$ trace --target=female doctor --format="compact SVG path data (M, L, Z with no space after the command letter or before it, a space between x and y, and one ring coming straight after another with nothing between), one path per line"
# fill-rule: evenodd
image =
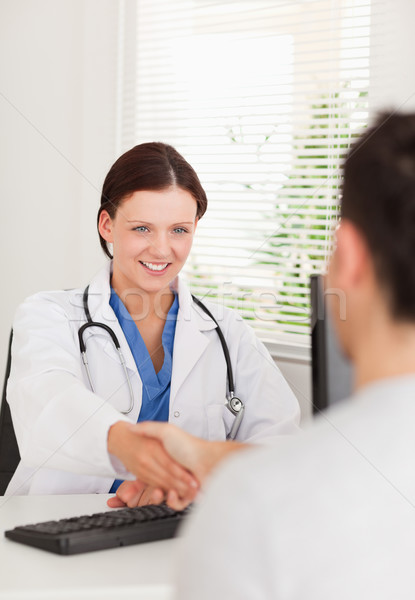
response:
M230 437L242 442L262 442L297 430L299 411L296 399L263 345L235 312L211 303L199 306L179 274L189 254L197 224L207 208L206 195L194 170L173 147L160 143L146 143L135 147L120 157L111 168L104 182L98 218L99 241L110 260L85 289L39 293L29 298L18 308L13 327L12 365L7 394L21 456L21 461L7 489L7 494L114 493L122 479L138 480L146 484L141 502L160 501L167 490L173 490L182 498L193 499L198 482L167 454L159 441L140 435L136 421L169 421L196 436L211 440L225 440ZM243 417L234 428L238 414L230 409L229 400L234 395L242 401ZM234 383L231 396L229 370L217 327L218 323L227 347Z

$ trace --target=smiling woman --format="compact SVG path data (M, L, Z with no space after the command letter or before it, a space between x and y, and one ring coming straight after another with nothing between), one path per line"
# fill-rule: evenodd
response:
M162 191L136 191L123 202L113 220L105 209L100 213L99 230L101 237L107 242L113 244L114 254L112 282L119 295L129 288L139 289L148 294L166 293L173 296L168 283L177 276L189 255L197 222L197 202L190 193L175 186ZM137 297L142 303L142 297Z
M263 345L235 312L214 304L208 304L208 313L196 302L179 274L190 252L197 224L207 209L206 195L193 168L174 148L162 143L145 143L130 149L115 162L105 179L97 222L101 245L110 260L91 282L87 289L39 293L27 299L18 309L15 321L11 373L8 386L8 396L22 460L6 492L15 494L115 492L123 479L139 480L141 486L134 485L134 503L160 502L168 492L173 492L183 504L193 500L199 483L166 453L161 443L143 436L137 428L137 421L170 421L200 438L224 441L234 436L235 415L226 403L232 387L217 328L218 321L229 352L229 361L235 380L234 393L244 403L245 411L235 439L239 442L258 442L296 431L299 415L297 401ZM121 489L121 498L130 485L126 480Z

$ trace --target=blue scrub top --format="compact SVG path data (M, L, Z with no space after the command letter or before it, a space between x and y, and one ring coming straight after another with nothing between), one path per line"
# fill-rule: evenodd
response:
M137 421L168 421L172 366L172 360L174 340L179 303L177 294L168 313L162 335L162 343L164 351L164 360L161 370L156 373L149 353L138 329L130 314L115 291L111 288L110 304L120 324L134 358L142 383L142 405ZM115 480L109 492L114 493L122 482L121 480Z

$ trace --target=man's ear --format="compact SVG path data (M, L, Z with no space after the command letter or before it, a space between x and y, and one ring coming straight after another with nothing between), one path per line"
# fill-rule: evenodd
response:
M113 222L109 214L105 209L100 214L98 224L98 229L100 234L105 241L109 243L113 243Z
M357 227L350 221L346 219L342 219L341 223L336 232L336 248L333 259L335 269L337 284L341 288L346 290L358 284L367 271L370 263L370 253L365 239L362 235Z

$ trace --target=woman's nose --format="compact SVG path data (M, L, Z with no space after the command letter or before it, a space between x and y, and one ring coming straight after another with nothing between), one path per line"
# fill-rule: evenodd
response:
M170 244L167 235L163 233L159 233L154 239L153 237L151 248L152 254L156 259L156 257L162 260L166 259L167 261L170 256Z

